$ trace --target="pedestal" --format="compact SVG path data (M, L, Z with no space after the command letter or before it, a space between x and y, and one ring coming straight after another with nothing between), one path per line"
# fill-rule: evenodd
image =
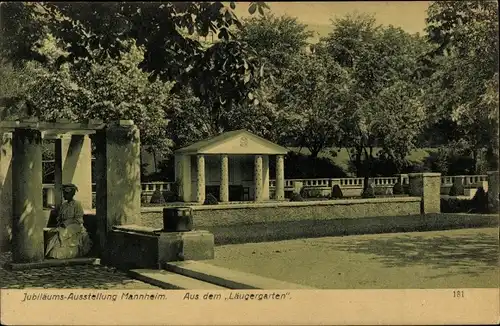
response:
M409 179L409 192L410 196L417 196L422 198L421 213L423 214L436 213L440 213L440 197L441 177L441 173L412 173L408 175Z

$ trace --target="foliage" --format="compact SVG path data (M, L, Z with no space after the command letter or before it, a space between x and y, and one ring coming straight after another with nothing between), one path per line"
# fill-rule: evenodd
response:
M164 204L165 202L164 196L160 190L155 190L152 195L150 201L151 204Z
M310 178L348 177L342 168L334 163L331 158L323 157L312 158L308 156L291 151L285 157L286 162L285 167L285 178L293 179ZM271 168L271 174L273 173L272 166Z
M163 197L166 203L167 202L175 202L179 201L179 197L177 192L175 191L164 191L163 193Z
M131 90L127 85L117 85L115 93L111 92L110 97L119 96L114 102L108 98L94 101L85 97L91 97L92 86L82 90L75 77L75 71L82 80L91 81L94 76L88 75L89 71L99 75L113 73L120 71L124 77L129 71L114 67L124 60L124 53L129 53L132 57L127 67L137 74L142 73L140 83L131 82L132 93L146 89L157 95L157 100L179 112L186 108L194 101L200 101L209 113L210 134L222 131L220 125L231 125L224 116L232 106L247 100L248 90L257 84L255 62L243 43L233 39L232 27L242 27L233 11L235 4L230 2L230 8L221 2L165 3L139 3L116 2L112 3L2 3L2 34L8 36L3 39L8 47L7 55L20 66L25 62L35 60L41 63L40 69L49 69L51 73L44 73L52 86L51 97L58 99L60 107L71 107L80 102L80 97L90 101L88 115L105 115L110 111L116 115L115 109L141 111L136 103L121 103L120 99ZM165 123L153 123L151 132L143 134L150 139L149 143L164 152L173 145L166 135ZM202 45L197 38L205 36L210 32L217 34L219 41L208 47ZM260 2L249 4L249 11L263 14L267 4ZM61 112L51 110L57 114L78 118L78 114L69 108ZM147 118L148 122L167 120L164 113L160 114L153 108L155 119ZM191 97L183 97L185 88L191 88L196 100ZM52 51L47 51L46 40L53 44ZM143 85L143 77L147 77L152 84ZM179 93L176 103L169 93ZM131 48L131 44L142 52L141 56ZM117 86L126 86L119 95ZM172 134L177 131L170 128L168 133Z
M108 57L102 62L92 59L63 64L57 69L30 62L26 65L34 77L29 86L29 95L28 99L37 109L36 115L48 121L64 118L72 120L100 119L106 122L123 119L133 119L141 132L141 143L148 145L154 145L159 152L168 152L171 144L166 136L166 130L171 102L170 90L172 85L155 78L150 81L150 74L143 72L138 66L143 59L143 50L130 41L127 46L129 50L121 53L121 57L117 59ZM46 46L38 49L50 59L56 59L48 54L50 48L58 48L54 38L48 38ZM94 56L99 56L98 50Z
M402 185L400 180L399 179L395 185L394 184L393 190L393 194L396 195L400 195L404 194L404 190L403 185Z
M460 196L464 195L464 186L460 183L456 183L454 182L451 187L448 195L451 196Z
M204 205L217 205L219 202L215 196L213 194L209 193L206 196L205 200L203 204Z
M366 187L363 190L361 197L364 198L375 198L375 190L372 184L370 183L368 183Z
M267 68L273 72L273 76L279 74L280 70L289 68L291 61L298 53L303 52L307 44L307 39L312 36L312 32L307 30L307 26L299 22L297 18L284 15L278 17L272 14L264 16L252 17L244 21L243 28L236 33L237 38L246 43L255 50L258 55L263 61Z
M471 204L473 211L473 212L480 213L488 213L489 209L488 204L488 196L483 187L479 187L476 192L472 200L471 199Z
M473 159L476 165L476 171L480 170L479 162L485 148L490 168L495 169L498 163L498 4L491 1L448 1L446 2L433 2L428 9L427 30L429 39L435 46L435 50L431 53L432 59L433 73L428 79L427 97L429 110L435 121L449 121L453 129L445 131L455 136L452 141L462 140L467 143L468 153Z
M299 193L293 192L290 197L290 201L293 202L304 201L304 200L301 194Z
M381 146L386 155L397 162L397 166L403 166L405 156L414 148L426 114L421 103L421 90L416 78L420 57L427 49L424 40L417 35L409 35L399 28L376 26L374 17L365 15L349 15L333 21L333 31L323 41L318 51L327 53L349 73L351 80L349 91L350 96L346 99L341 116L344 117L341 124L343 132L341 142L343 147L351 148L351 159L354 163L358 176L371 174L374 155L374 147Z
M339 185L333 185L331 193L330 198L339 199L343 198L343 193Z
M284 76L281 85L277 101L282 104L283 109L279 114L288 127L287 134L291 142L299 146L307 147L311 152L311 158L316 158L319 152L326 147L338 145L341 135L342 111L345 107L350 90L350 79L348 73L338 64L330 60L327 55L315 54L302 54L293 59L290 68Z

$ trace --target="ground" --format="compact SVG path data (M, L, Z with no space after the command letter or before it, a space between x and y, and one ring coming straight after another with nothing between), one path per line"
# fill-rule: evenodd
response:
M348 236L301 239L262 243L252 243L220 246L216 247L216 258L206 262L215 265L277 279L325 289L440 288L499 287L498 253L499 249L498 228L483 228L440 231ZM9 271L0 267L0 288L87 288L110 289L146 289L157 288L150 285L130 278L124 273L114 268L97 265L78 266L38 269L23 271ZM0 265L10 260L10 254L1 254Z
M498 256L499 251L498 228L485 228L442 231L368 235L302 239L263 243L251 243L216 247L216 259L209 262L215 265L277 279L325 289L354 289L453 288L482 287L497 288L499 284Z
M135 289L139 290L146 289L158 289L158 288L143 282L132 279L123 272L111 267L96 265L85 265L65 267L35 269L22 271L11 271L7 270L3 267L6 262L10 261L10 253L0 254L0 288L16 289L27 288L67 288L90 289Z

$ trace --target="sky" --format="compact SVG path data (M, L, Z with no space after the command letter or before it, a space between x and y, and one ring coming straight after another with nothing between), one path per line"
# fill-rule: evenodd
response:
M293 17L297 17L299 21L308 25L310 29L317 32L322 36L328 34L331 23L330 20L354 12L374 14L379 24L386 25L393 25L401 28L410 33L422 33L425 26L426 11L430 1L371 1L367 2L357 1L331 2L303 1L301 2L266 2L276 16L280 16L285 14ZM238 2L235 11L238 17L248 17L248 3Z

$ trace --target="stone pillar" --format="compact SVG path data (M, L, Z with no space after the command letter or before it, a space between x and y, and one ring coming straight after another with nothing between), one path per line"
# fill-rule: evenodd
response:
M205 200L205 159L203 155L198 155L197 158L197 194L196 198L198 203L202 204Z
M229 169L228 156L224 154L225 155L221 155L221 171L220 192L220 201L223 202L228 202L229 200Z
M285 196L284 195L285 184L284 171L284 156L282 155L277 155L276 158L276 178L275 199L278 200L284 200Z
M79 135L64 136L56 140L55 161L55 181L56 207L59 207L62 202L62 184L73 183L78 187L78 191L75 196L76 200L80 201L84 209L92 209L92 167L91 142L89 136Z
M423 214L436 213L440 213L440 197L441 175L440 173L412 173L408 174L409 180L409 192L410 196L417 196L422 198L421 213Z
M263 159L262 155L257 155L255 156L254 167L255 170L254 175L254 184L255 188L254 195L254 199L257 203L258 202L263 200L263 183L262 185L263 177Z
M190 202L192 201L191 178L191 156L187 155L182 155L180 159L181 161L181 175L180 173L182 192L182 198L184 202Z
M491 172L487 172L488 178L488 203L489 209L491 213L498 213L499 207L499 171L489 171Z
M5 252L10 250L10 244L12 228L12 149L12 133L0 133L0 252Z
M14 131L12 142L13 151L12 162L12 189L13 211L12 238L12 259L13 263L24 263L39 262L44 259L44 237L43 230L45 223L43 212L42 183L42 159L41 132L37 130L19 128Z
M96 158L96 211L98 227L98 235L103 257L106 258L106 252L108 232L115 226L122 225L141 224L141 196L140 163L140 135L138 129L131 120L122 120L109 125L104 129L98 131L94 138L97 149Z
M269 188L270 179L269 174L269 156L264 154L263 159L263 170L262 177L263 175L262 184L262 199L265 201L270 199Z

